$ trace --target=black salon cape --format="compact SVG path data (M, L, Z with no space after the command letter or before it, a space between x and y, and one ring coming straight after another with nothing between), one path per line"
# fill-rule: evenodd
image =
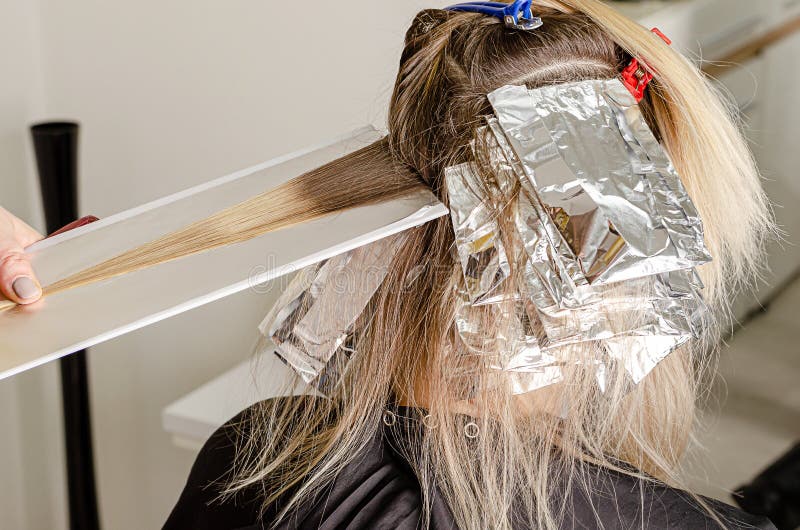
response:
M398 428L386 429L372 441L365 452L353 461L317 499L307 503L278 527L283 530L296 529L371 529L413 530L420 527L421 499L419 484L408 464L394 449L400 442L396 439ZM697 530L719 528L718 524L683 491L643 482L623 474L602 471L593 485L591 498L577 488L573 493L570 509L560 528L576 530L599 528L598 519L606 529L676 529ZM222 427L208 440L196 459L184 490L164 526L164 530L260 530L268 526L280 509L280 501L268 507L262 519L258 518L260 505L256 490L223 503L217 500L219 484L230 471L236 437L241 431L240 423L245 411ZM730 529L775 529L767 519L749 515L723 503L708 501ZM451 512L441 497L434 495L430 529L456 529ZM398 416L402 419L419 415L414 411L405 408ZM521 522L514 528L527 529L528 525Z

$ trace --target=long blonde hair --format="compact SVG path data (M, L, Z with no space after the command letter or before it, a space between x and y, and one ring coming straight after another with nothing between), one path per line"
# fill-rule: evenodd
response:
M373 297L355 344L357 349L341 381L324 400L270 400L253 409L239 450L235 474L223 493L230 495L247 488L259 487L265 505L292 490L284 515L315 495L378 434L384 409L401 402L426 408L436 428L423 430L405 451L420 480L427 516L434 481L462 529L511 528L510 505L521 505L531 527L553 528L570 499L555 500L548 490L557 482L583 484L583 462L616 469L623 463L666 483L679 485L678 466L689 439L711 347L718 341L717 327L708 323L705 337L675 351L635 388L628 388L619 367L612 367L609 386L601 393L588 370L568 370L562 384L521 397L499 384L487 363L471 358L465 371L454 326L460 270L452 255L453 233L446 217L409 231L381 289ZM408 32L390 109L388 138L338 164L325 166L199 223L65 281L57 288L65 288L236 241L330 212L397 195L422 184L429 187L447 204L443 168L470 160L469 143L490 108L485 94L505 84L543 85L591 78L614 77L632 57L641 57L655 76L641 105L648 122L669 153L704 221L706 244L715 260L701 268L707 302L722 316L731 293L754 276L760 262L762 241L771 226L769 211L751 155L724 100L697 69L650 32L597 0L542 0L534 4L545 25L532 32L509 31L494 17L427 9L417 16ZM481 430L477 442L468 442L463 435L465 415L453 413L464 400L464 389L486 389L469 396L468 411ZM592 357L592 344L563 353L575 357ZM504 324L486 315L486 336ZM488 184L493 178L488 170L483 176Z

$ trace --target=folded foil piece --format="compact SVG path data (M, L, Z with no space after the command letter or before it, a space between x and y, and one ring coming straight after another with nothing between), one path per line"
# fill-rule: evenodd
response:
M498 227L489 199L490 194L475 172L472 164L463 164L445 169L445 180L449 193L449 200L457 253L463 271L467 297L471 303L485 303L491 300L492 295L509 274L509 265L503 244L499 237Z
M631 383L639 383L668 353L700 334L709 312L700 295L702 284L694 268L712 259L704 244L701 220L668 156L648 126L635 100L617 78L549 86L533 90L520 86L506 86L488 95L494 110L473 146L476 159L489 159L491 179L499 189L517 189L512 238L501 236L491 191L473 164L448 169L447 175L461 174L462 178L446 178L450 197L470 197L450 203L467 291L455 318L458 332L467 355L486 354L485 364L504 376L515 393L528 392L562 380L564 367L580 365L595 371L599 387L604 390L612 365L621 364ZM512 277L507 254L499 241L517 240L524 251L513 289L499 288ZM484 259L480 275L472 263L479 261L474 241L482 241L495 260ZM486 323L487 310L497 312L488 322L505 322L502 333ZM492 298L479 299L488 289L495 293ZM499 275L501 251L506 262ZM477 313L476 301L484 305Z
M299 270L259 326L260 333L271 341L276 355L297 372L306 383L311 383L323 391L338 381L353 351L353 336L357 320L361 317L370 300L384 280L390 265L404 238L404 234L396 234Z
M447 168L444 175L455 238L455 253L464 279L455 293L458 303L454 320L461 362L453 369L453 378L469 377L472 369L497 375L486 382L491 386L503 385L517 395L562 382L570 369L592 370L600 390L605 390L616 367L621 367L630 383L637 384L670 352L701 334L709 312L700 295L703 286L694 268L711 260L704 244L701 220L667 154L649 128L634 99L617 78L565 84L532 90L508 85L488 95L494 111L471 145L475 160ZM274 344L276 353L306 381L325 391L339 380L352 353L367 305L383 281L403 237L398 234L299 271L259 329Z
M582 271L593 285L615 282L673 270L687 269L709 261L710 257L704 245L701 221L667 155L650 130L635 100L618 78L548 86L533 90L518 86L503 87L488 95L499 124L518 160L527 180L536 190L539 199L573 251Z
M515 213L515 225L525 252L528 257L530 280L538 285L536 291L542 302L553 300L560 307L580 307L597 299L570 246L544 206L539 200L536 188L528 179L519 177L525 173L523 167L512 150L496 119L488 118L488 127L478 130L478 137L482 138L481 147L489 151L489 161L499 188L514 189L514 183L521 185Z
M480 370L480 365L499 375L491 386L510 384L514 394L521 394L559 382L563 379L558 359L540 346L539 330L528 318L528 310L524 307L531 302L521 297L504 304L500 299L482 305L476 305L469 302L465 292L461 292L462 300L456 313L455 325L460 342L460 355L474 358L472 375ZM458 375L464 375L463 367Z

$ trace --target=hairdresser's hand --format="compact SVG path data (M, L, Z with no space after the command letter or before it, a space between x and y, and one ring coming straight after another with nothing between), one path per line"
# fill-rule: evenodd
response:
M34 242L42 239L42 235L0 206L0 293L10 300L20 304L28 304L36 301L41 297L42 291L23 249Z

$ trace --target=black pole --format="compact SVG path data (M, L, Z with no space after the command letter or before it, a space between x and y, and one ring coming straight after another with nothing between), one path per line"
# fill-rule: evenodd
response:
M66 455L69 516L71 530L99 530L99 521L95 483L89 398L89 387L86 350L82 350L60 360ZM77 182L78 164L78 124L70 122L48 122L32 126L31 131L35 152L48 234L78 218Z

